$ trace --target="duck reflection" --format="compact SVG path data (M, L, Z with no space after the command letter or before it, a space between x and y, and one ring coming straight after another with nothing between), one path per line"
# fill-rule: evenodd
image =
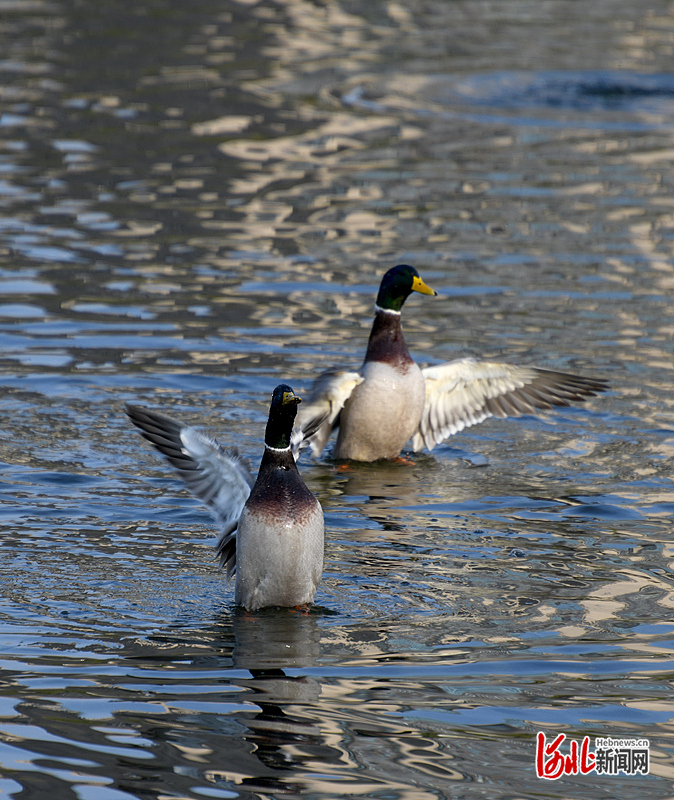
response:
M318 703L321 692L320 682L307 675L288 675L286 670L311 667L316 664L320 649L319 612L306 613L285 609L271 609L252 614L236 608L232 616L234 638L233 661L235 668L249 670L251 679L237 679L232 682L251 693L249 701L258 706L259 712L253 716L239 719L248 730L243 739L253 747L239 776L229 775L229 781L235 776L240 786L259 791L301 791L302 786L277 773L301 771L304 759L319 746L324 749L323 734L315 722L315 712L305 717L302 711L303 706ZM260 762L257 767L250 762L250 755Z
M321 487L310 469L305 470L309 482L320 497L325 511L329 510L333 503L342 507L346 499L357 503L360 514L374 522L382 529L388 531L403 531L410 527L410 509L418 508L420 496L427 492L438 462L431 456L421 455L404 464L387 461L380 461L369 463L336 463L327 468L323 465L313 468L317 472L322 469L327 482L325 487Z
M271 609L250 613L237 607L233 610L231 619L234 636L233 663L235 667L252 671L286 669L297 667L310 667L316 664L320 650L320 631L318 625L321 609L314 609L308 612L291 609Z

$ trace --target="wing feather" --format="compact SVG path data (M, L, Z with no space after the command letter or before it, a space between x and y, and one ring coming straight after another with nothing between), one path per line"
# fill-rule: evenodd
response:
M555 406L568 406L571 402L584 400L606 390L609 386L604 380L531 367L525 367L493 362L480 362L470 357L422 369L426 384L426 400L421 422L412 439L412 447L416 452L425 446L430 450L441 441L465 428L479 423L492 416L499 417L519 416L549 409Z
M176 470L188 490L208 508L215 518L221 533L217 548L221 568L225 568L228 579L234 573L236 565L236 531L241 514L254 482L248 461L241 456L236 448L224 448L217 442L194 429L156 411L139 406L127 404L125 410L133 424L139 428L143 437L156 447Z
M351 371L330 370L319 375L313 383L306 398L299 407L291 439L291 444L294 456L297 457L301 449L310 445L314 457L319 457L332 432L339 424L340 412L353 391L364 379L359 373Z

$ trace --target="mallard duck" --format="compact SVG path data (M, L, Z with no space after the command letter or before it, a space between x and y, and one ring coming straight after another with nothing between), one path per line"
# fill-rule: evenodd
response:
M397 265L383 275L375 305L375 315L363 364L358 372L328 371L319 376L311 387L308 399L298 414L292 438L294 454L308 444L316 458L320 455L332 431L338 427L338 435L333 454L335 458L365 461L396 458L409 440L414 451L429 450L446 438L489 417L519 416L583 400L607 389L607 381L549 370L464 358L421 370L410 355L401 329L401 308L412 291L427 295L437 295L410 265Z
M324 519L321 505L302 480L290 448L290 436L300 399L287 384L274 388L265 435L265 447L257 478L253 478L249 464L235 448L224 448L213 439L161 413L136 405L125 405L126 412L145 438L157 448L177 471L189 490L208 507L215 517L221 532L217 552L228 579L235 573L235 602L250 611L269 606L294 607L312 603L322 574L324 543Z

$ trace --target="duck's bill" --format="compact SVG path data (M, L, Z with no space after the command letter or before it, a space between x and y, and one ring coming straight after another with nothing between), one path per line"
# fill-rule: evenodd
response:
M419 277L415 276L413 279L412 290L420 293L426 295L437 296L438 292L431 288Z
M296 395L295 395L293 391L283 392L282 400L282 404L285 405L293 402L296 403L302 403L302 398Z

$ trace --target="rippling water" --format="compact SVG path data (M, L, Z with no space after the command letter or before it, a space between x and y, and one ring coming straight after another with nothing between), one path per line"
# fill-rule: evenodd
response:
M145 3L0 2L0 457L4 471L0 488L0 797L96 800L135 798L365 797L380 798L671 798L674 767L672 527L672 355L674 95L674 15L671 2L432 2L412 4L152 0ZM380 274L399 261L413 263L441 296L411 298L404 309L407 340L420 363L437 363L469 353L608 377L612 393L541 419L491 420L402 465L375 464L339 471L327 456L315 464L304 454L300 469L327 511L326 571L313 613L239 613L213 559L214 526L123 417L123 401L147 403L204 428L257 462L271 389L282 379L301 391L326 366L360 364ZM649 777L581 775L544 783L535 774L535 734L645 738L651 742Z

